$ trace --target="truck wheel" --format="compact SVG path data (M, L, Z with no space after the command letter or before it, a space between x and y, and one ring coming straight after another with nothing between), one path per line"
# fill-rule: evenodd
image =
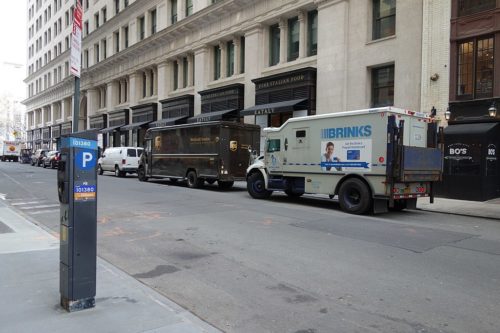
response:
M142 166L140 166L138 170L138 177L139 181L144 182L148 180L148 177L146 175L145 168Z
M196 172L192 170L188 172L187 177L187 184L189 188L196 188L200 187L203 181L198 178Z
M269 197L272 193L272 191L266 189L265 186L265 182L263 177L261 173L259 172L255 172L249 176L247 180L247 190L252 197L256 199L264 199Z
M349 213L358 215L363 214L367 211L370 206L371 202L371 198L370 191L367 186L364 182L356 178L352 178L345 181L341 186L339 192L339 203L342 210Z
M221 189L225 190L229 189L234 185L234 181L218 181L218 187Z
M103 175L103 170L101 165L99 163L98 168L98 173L99 175Z

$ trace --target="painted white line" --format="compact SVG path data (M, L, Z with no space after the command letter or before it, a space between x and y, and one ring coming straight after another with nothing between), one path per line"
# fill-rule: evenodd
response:
M23 210L34 209L47 208L58 207L61 205L57 204L53 204L49 205L42 205L34 206L22 207L18 207Z
M49 213L60 212L60 209L53 209L49 210L44 210L33 212L29 212L30 215L34 215L43 214Z
M31 204L35 204L42 203L42 201L31 201L29 202L23 202L11 203L12 206L24 205Z
M8 194L0 193L0 199L2 200L6 200L6 195Z

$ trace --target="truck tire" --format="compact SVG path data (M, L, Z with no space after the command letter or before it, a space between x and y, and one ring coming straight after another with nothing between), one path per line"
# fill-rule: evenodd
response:
M341 186L339 192L339 203L342 210L349 213L358 215L363 214L368 210L371 204L371 194L369 189L365 183L359 179L355 178L352 178L345 181Z
M196 173L194 170L190 170L187 174L187 184L189 188L198 188L202 185L203 181L203 180L198 178Z
M218 181L218 187L221 189L225 190L229 189L234 185L234 181Z
M139 181L144 182L146 182L148 180L148 176L147 178L144 166L139 166L138 171L138 177Z
M266 189L265 186L265 182L263 177L261 173L259 172L254 172L248 177L247 182L247 190L252 197L256 199L265 199L269 197L272 193L272 191Z

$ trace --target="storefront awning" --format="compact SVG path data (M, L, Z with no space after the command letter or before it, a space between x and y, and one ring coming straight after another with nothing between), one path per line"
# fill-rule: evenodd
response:
M113 126L106 128L103 129L98 132L100 133L107 133L112 132L119 129L119 128L124 125L121 125L117 126Z
M300 110L307 110L307 103L308 99L295 99L297 100L292 100L280 102L258 105L240 111L240 116L255 115L261 115L279 113L286 112L290 112Z
M217 111L213 112L200 114L196 116L192 117L187 120L188 123L192 123L203 122L209 121L224 120L230 116L237 117L237 114L238 110L236 109L231 109L229 110Z
M453 136L457 135L462 136L470 136L485 135L494 129L498 126L500 127L500 122L489 122L487 123L479 123L457 124L451 124L444 129L444 134L448 136Z
M182 116L178 117L164 119L161 119L157 121L153 122L152 121L149 125L150 128L153 127L168 126L184 123L183 119L184 120L188 118L188 116Z
M119 129L124 131L137 129L145 125L150 123L150 121L146 121L144 122L138 122L123 126Z

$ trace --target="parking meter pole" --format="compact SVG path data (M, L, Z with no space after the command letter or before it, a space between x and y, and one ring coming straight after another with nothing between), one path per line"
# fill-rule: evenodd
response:
M78 126L79 122L79 110L80 90L80 78L76 76L75 75L74 94L73 109L72 128L72 132L74 133L78 132L79 128Z
M96 253L97 219L97 172L96 168L97 154L97 133L93 131L66 134L61 137L61 154L58 169L57 182L60 207L60 305L69 312L95 307L96 281Z

